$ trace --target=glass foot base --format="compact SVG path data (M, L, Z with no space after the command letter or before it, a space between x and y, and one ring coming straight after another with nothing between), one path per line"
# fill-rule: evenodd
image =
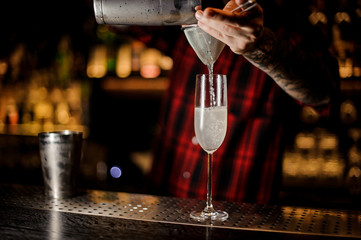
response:
M212 220L213 221L225 221L228 217L229 216L227 212L223 211L206 212L204 211L194 211L190 213L190 217L195 220L200 221Z

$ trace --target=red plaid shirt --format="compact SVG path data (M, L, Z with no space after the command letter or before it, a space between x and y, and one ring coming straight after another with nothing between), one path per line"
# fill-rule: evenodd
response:
M279 164L282 145L283 122L287 120L287 115L293 115L290 111L297 110L298 105L276 85L274 81L259 69L254 67L242 57L234 54L226 47L215 65L214 72L227 74L228 82L228 127L225 139L220 148L214 153L213 174L213 195L215 199L223 199L231 201L248 201L262 203L269 202L276 187L280 185L276 178L281 176ZM205 198L206 192L207 156L195 139L194 124L194 101L195 75L199 73L207 73L207 68L202 64L183 37L176 46L174 67L169 89L167 93L160 124L161 129L158 137L154 154L154 166L151 174L154 186L164 194L170 194L178 197Z
M226 137L220 148L214 153L213 172L213 199L262 203L268 203L277 198L281 177L281 160L286 136L290 129L294 129L297 122L300 104L288 95L266 74L251 64L241 56L233 54L230 49L226 46L214 67L214 73L226 74L228 79L228 125ZM207 155L196 141L194 129L194 102L195 76L199 73L208 73L207 67L202 64L182 34L174 49L174 66L170 77L171 81L166 95L160 122L160 130L154 149L154 162L150 177L150 182L156 194L170 195L184 197L206 199ZM320 69L320 65L313 65L316 69Z

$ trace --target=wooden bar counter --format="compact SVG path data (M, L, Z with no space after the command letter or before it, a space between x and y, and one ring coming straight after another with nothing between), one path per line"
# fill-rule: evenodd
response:
M226 210L230 215L229 219L223 222L198 222L189 218L189 213L196 209L201 209L206 205L204 201L147 195L93 190L84 190L74 197L62 200L47 199L43 193L43 188L39 186L29 186L9 184L0 184L0 239L160 239L250 239L254 240L263 239L348 239L361 238L361 211L310 208L283 206L271 206L243 203L215 202L215 208Z

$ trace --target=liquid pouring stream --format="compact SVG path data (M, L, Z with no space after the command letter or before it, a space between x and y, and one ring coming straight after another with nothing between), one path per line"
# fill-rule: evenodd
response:
M213 68L214 64L218 58L224 48L225 44L202 30L198 25L190 25L183 28L185 34L188 41L197 55L200 60L208 67L209 74L210 76L209 80L210 88L210 100L211 106L216 106L215 96L213 86Z
M205 32L200 28L199 28L197 24L193 24L182 28L184 32L189 43L197 55L200 60L208 67L209 75L212 76L213 74L213 67L219 56L223 50L225 45L224 43ZM232 12L242 8L243 9L240 13L246 12L256 6L258 4L254 0L250 0L240 5L231 11ZM210 77L210 85L211 83L210 91L211 89L210 96L211 106L216 106L216 103L214 95L214 90L212 86L213 84L213 77Z

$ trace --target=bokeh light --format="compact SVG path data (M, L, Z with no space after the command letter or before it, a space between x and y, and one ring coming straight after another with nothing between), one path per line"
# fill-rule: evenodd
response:
M117 166L113 166L110 170L110 175L114 178L120 178L122 174L122 172L121 168Z

